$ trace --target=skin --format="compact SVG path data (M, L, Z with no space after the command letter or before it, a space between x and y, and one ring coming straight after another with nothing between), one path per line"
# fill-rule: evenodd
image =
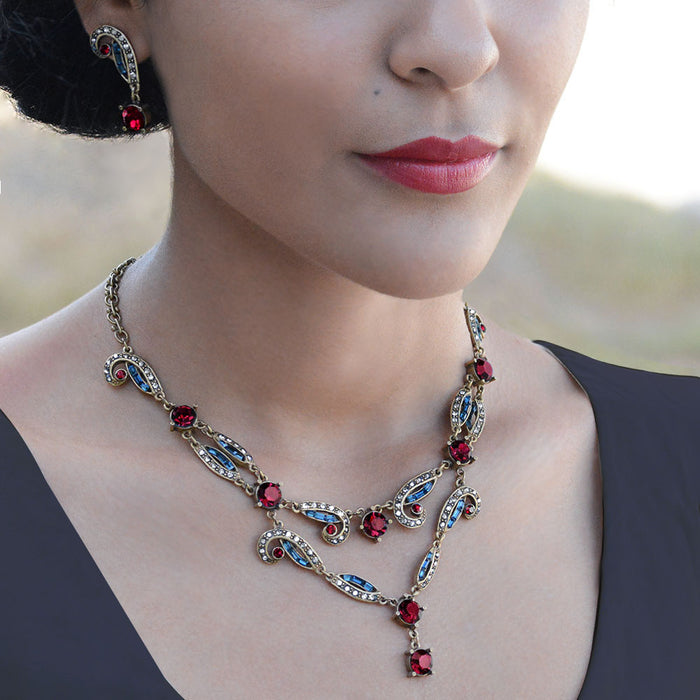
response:
M105 22L125 31L140 60L153 57L165 91L172 122L173 194L171 217L161 242L126 273L119 298L133 346L154 364L172 400L198 403L210 421L243 442L270 474L304 494L322 491L331 502L372 502L433 462L445 438L446 410L471 352L461 309L461 293L486 265L534 166L540 144L578 53L588 8L583 0L235 0L203 4L192 0L76 0L87 33ZM254 591L238 572L258 573L247 544L259 535L260 519L234 508L226 484L192 469L191 459L163 428L163 414L136 395L112 391L95 371L118 346L108 332L99 287L57 316L0 342L0 382L0 405L21 431L56 494L169 681L186 697L230 697L254 685L260 647L251 611L289 585L301 599L318 598L318 628L338 614L338 596L311 593L313 583L291 571L262 573ZM469 525L469 556L456 549L433 607L436 619L450 619L449 594L469 576L477 556L482 565L471 589L487 631L459 642L487 671L473 681L477 697L522 697L523 677L536 697L575 697L587 668L597 597L600 515L595 429L589 402L559 363L540 348L487 320L486 350L500 379L487 390L488 427L478 444L479 468L469 472L468 484L489 494L492 512ZM473 133L502 146L487 178L471 191L452 195L423 194L384 179L359 162L354 153L383 151L430 134L456 140ZM330 663L321 652L309 652L300 683L311 674L361 697L369 686L393 697L403 685L400 673ZM403 531L393 541L401 560L389 565L381 553L348 547L348 570L384 571L387 590L405 590L406 563L415 559L416 541ZM215 576L246 588L245 610L223 597L210 610L186 594L187 586L155 595L156 580L175 571L196 589ZM207 658L207 673L191 664L192 639L227 641L233 623L249 641L250 655L233 682L222 655ZM306 613L281 619L276 633L280 663L295 657L296 645L323 649ZM524 525L512 519L525 489L542 488L542 513ZM187 644L153 612L164 598L190 622ZM379 625L375 611L362 609L345 628L349 643ZM454 657L430 683L448 693L460 660ZM535 633L536 643L512 633L513 614ZM400 646L395 630L380 630L377 638L385 648ZM126 544L145 539L153 547L140 560ZM514 571L524 588L508 590L501 571ZM107 466L99 482L83 465L97 462ZM124 510L122 518L103 517L117 497ZM221 533L222 522L239 533L236 547ZM541 657L560 662L545 674ZM481 621L477 612L458 629ZM573 519L562 503L586 517ZM79 388L69 378L87 377Z
M486 264L531 171L545 131L577 54L586 16L584 1L545 0L520 9L511 2L335 2L271 0L217 3L202 14L199 2L78 2L87 30L105 21L125 29L139 57L153 56L164 86L172 118L174 175L172 215L162 244L132 271L124 285L124 305L135 294L128 325L137 338L149 325L187 329L178 340L179 356L199 356L200 363L177 364L184 389L199 394L202 381L212 383L204 392L236 396L286 424L291 413L326 434L328 417L338 424L361 413L395 423L394 411L385 409L385 396L398 390L402 400L422 413L443 403L440 393L453 387L469 350L457 298ZM381 179L354 158L352 152L382 150L432 134L454 139L476 133L503 146L490 176L473 191L451 196L426 195ZM166 357L173 338L162 334L148 349L153 357ZM213 367L212 379L202 379L200 366ZM415 414L407 417L406 433L415 430ZM209 338L204 348L196 336Z

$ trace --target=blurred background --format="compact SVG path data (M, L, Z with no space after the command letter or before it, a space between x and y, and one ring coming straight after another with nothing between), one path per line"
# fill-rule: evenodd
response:
M592 0L588 31L577 67L552 123L536 171L488 268L466 292L471 305L526 337L546 339L611 362L653 370L700 375L700 128L700 101L698 88L700 8L685 0ZM170 193L169 136L163 132L130 142L101 143L62 136L19 117L0 93L0 336L45 317L100 283L121 259L142 253L155 242L166 226Z

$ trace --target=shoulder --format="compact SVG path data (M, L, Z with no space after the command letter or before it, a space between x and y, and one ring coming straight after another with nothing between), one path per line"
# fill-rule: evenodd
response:
M664 475L672 477L674 483L688 494L695 494L700 498L700 470L697 465L700 451L700 431L698 427L700 400L700 377L659 373L611 364L553 344L537 341L551 351L570 372L587 393L594 412L601 447L621 472L631 469L638 481L651 484Z
M551 351L579 382L596 403L621 407L627 405L641 410L645 408L652 410L656 408L661 410L653 411L658 418L670 412L677 413L679 417L686 416L691 417L700 404L700 377L689 375L677 375L648 371L609 363L557 345L546 341L535 341Z
M17 332L0 338L0 409L14 425L20 434L37 436L66 430L76 417L74 408L90 397L91 385L84 380L77 382L76 377L88 376L83 369L88 359L94 355L94 332L90 317L85 311L89 307L84 298L49 317Z

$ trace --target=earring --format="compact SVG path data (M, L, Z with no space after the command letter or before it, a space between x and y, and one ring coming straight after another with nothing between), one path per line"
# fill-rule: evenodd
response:
M90 38L90 45L94 54L101 58L110 58L114 63L123 79L129 83L131 94L131 101L127 106L119 105L123 123L123 131L137 132L144 131L150 122L150 115L146 106L141 104L139 95L140 85L138 66L135 53L125 34L111 25L102 25L93 31Z

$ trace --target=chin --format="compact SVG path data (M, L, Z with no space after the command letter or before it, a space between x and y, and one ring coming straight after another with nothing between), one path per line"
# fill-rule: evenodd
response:
M427 249L423 246L393 246L383 255L375 250L373 255L364 260L357 254L351 259L325 265L326 268L365 288L397 298L418 300L438 297L460 292L478 277L486 266L500 237L500 232L494 237L485 236L485 240L477 240L466 246L463 239L459 246L453 241L439 245L432 245Z

